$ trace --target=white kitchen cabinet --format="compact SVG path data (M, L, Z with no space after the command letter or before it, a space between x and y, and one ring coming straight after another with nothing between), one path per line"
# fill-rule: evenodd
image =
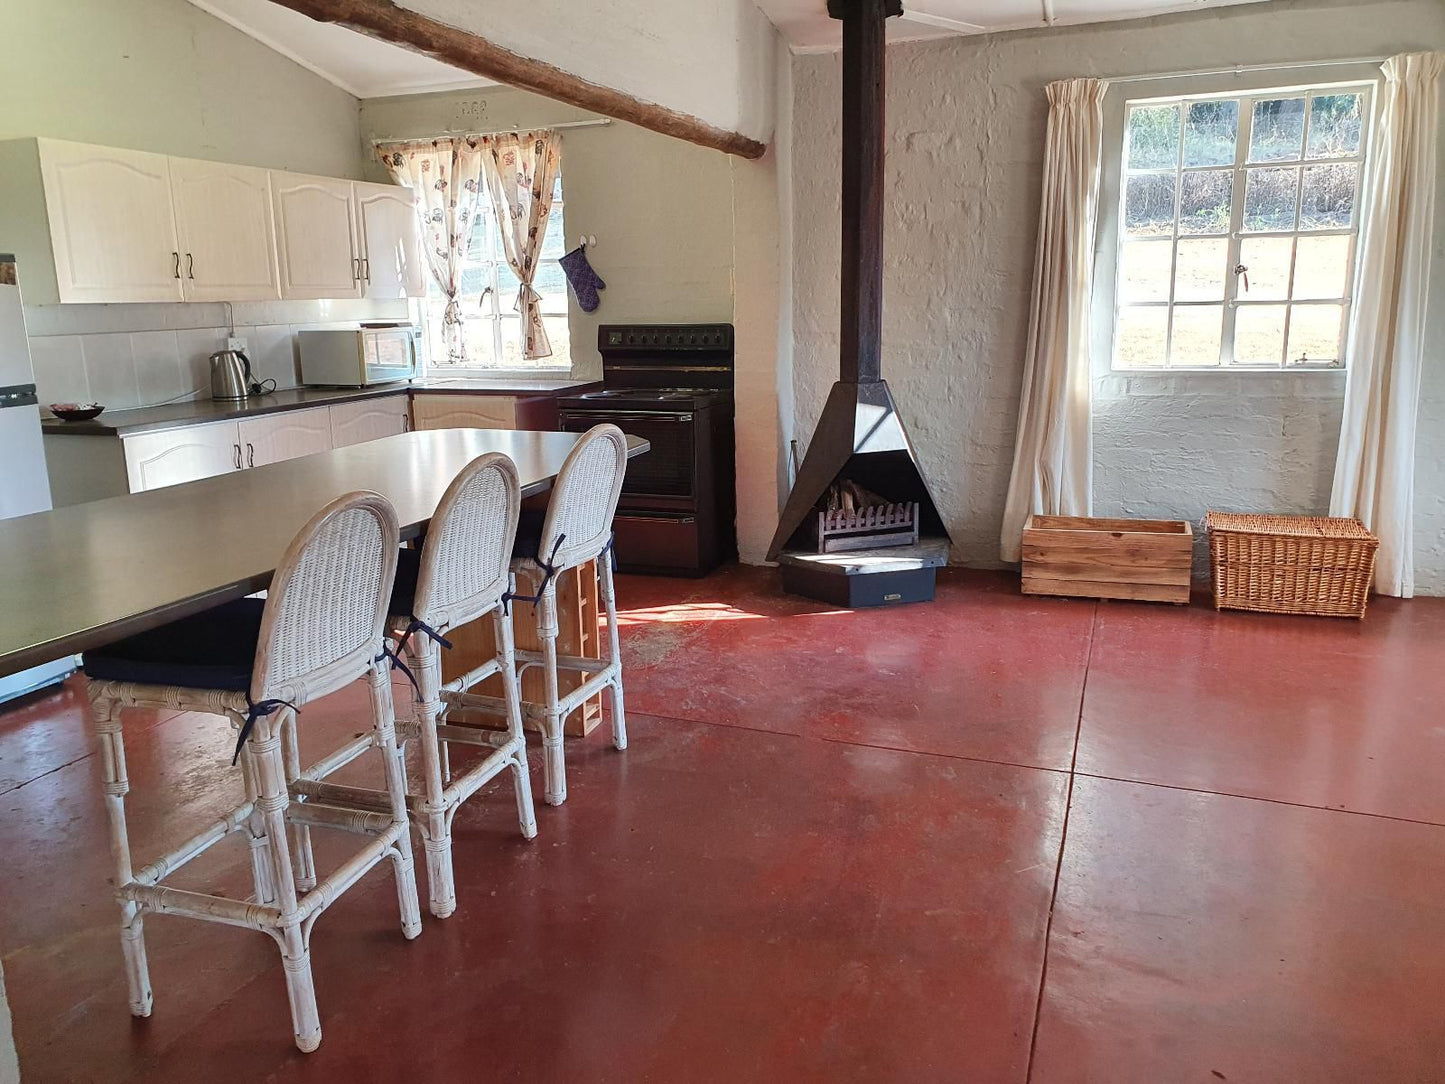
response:
M412 189L403 186L357 182L353 186L360 233L364 296L376 299L393 299L425 296L428 272L421 247L415 195Z
M329 408L332 448L341 448L405 432L410 428L408 396L403 394L333 405Z
M329 450L332 446L330 417L328 407L287 411L242 420L239 424L239 438L245 467L256 467Z
M270 171L281 293L285 299L320 299L363 297L356 206L350 181Z
M36 139L56 291L60 302L158 302L183 300L180 259L170 192L169 160L165 155L44 139Z
M171 190L174 205L184 298L189 301L229 301L278 299L280 294L269 170L191 159L171 158L170 163Z
M129 491L134 493L206 478L242 469L243 463L237 422L217 422L125 437L122 441ZM68 440L105 441L104 437L67 437Z

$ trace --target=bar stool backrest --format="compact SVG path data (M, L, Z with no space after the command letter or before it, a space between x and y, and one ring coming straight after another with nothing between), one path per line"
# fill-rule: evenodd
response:
M396 568L400 532L395 510L385 497L371 492L352 492L333 501L316 514L291 542L269 588L261 626L251 688L252 700L283 699L297 706L333 691L365 674L382 652L385 621Z
M520 485L516 466L506 454L495 451L476 458L461 471L446 490L428 529L422 553L412 616L438 630L463 624L494 608L509 587L511 554L520 512Z
M609 541L626 467L626 437L616 425L600 424L587 431L579 440L565 460L554 485L542 531L538 557L560 570L579 565L598 556Z

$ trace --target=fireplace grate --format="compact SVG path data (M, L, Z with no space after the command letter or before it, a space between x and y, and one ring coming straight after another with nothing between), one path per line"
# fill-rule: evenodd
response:
M919 502L874 504L854 510L835 509L818 512L818 553L831 553L909 545L919 541Z

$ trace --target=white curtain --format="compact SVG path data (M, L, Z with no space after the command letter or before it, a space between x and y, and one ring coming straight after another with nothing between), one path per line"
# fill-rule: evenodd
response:
M550 356L552 352L541 313L541 295L532 287L546 235L561 155L561 136L557 131L551 130L486 136L482 141L488 188L509 266L520 283L515 309L522 317L522 358L533 359Z
M481 193L483 157L479 141L474 136L385 145L377 147L377 155L396 181L418 192L417 212L421 222L423 247L432 275L448 299L443 319L443 334L450 364L466 365L467 357L458 297L462 267Z
M1417 405L1426 349L1425 330L1434 206L1436 148L1439 123L1438 88L1445 53L1419 53L1395 56L1384 62L1379 117L1369 150L1370 172L1362 225L1356 291L1347 350L1349 368L1343 420L1331 499L1331 514L1356 517L1380 537L1375 586L1382 595L1413 596L1413 495Z
M1050 83L1046 90L1050 104L1036 260L1014 460L1003 520L1001 550L1004 561L1020 560L1022 526L1029 514L1091 515L1092 458L1089 323L1102 144L1102 103L1107 83L1098 79L1078 78Z

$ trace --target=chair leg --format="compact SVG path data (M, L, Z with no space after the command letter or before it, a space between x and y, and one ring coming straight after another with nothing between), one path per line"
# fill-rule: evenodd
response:
M500 606L493 610L495 640L500 658L502 681L507 712L508 731L515 745L514 753L510 765L512 772L521 833L527 839L535 838L537 832L521 713L521 698L515 662L514 639L511 616Z
M100 738L103 785L110 829L110 841L117 886L129 884L133 878L124 805L124 798L129 789L121 727L119 703L107 700L92 702L92 718ZM130 1011L137 1017L148 1017L152 1011L153 997L143 935L143 915L138 905L131 901L121 902L121 940L129 991Z
M440 680L441 660L438 645L427 636L415 636L408 644L408 654L419 689L416 718L425 788L425 801L419 826L422 832L427 869L430 911L436 918L446 918L455 911L456 898L451 849L450 822L443 793L442 766L436 725L440 707Z
M317 878L309 825L293 824L291 828L293 835L293 859L295 867L295 880L298 891L305 892L315 887ZM301 770L296 718L289 714L282 725L283 753L288 787L299 777Z
M402 932L407 939L415 938L421 932L421 920L406 803L407 788L404 747L397 742L392 693L388 670L374 664L369 674L369 685L378 744L383 756L393 821L402 827L391 853L397 886Z
M547 584L536 606L538 636L541 641L545 698L542 722L543 742L544 796L547 803L556 806L566 801L566 782L563 752L563 722L559 702L557 656L557 639L559 633L555 579Z
M611 727L614 747L619 750L625 750L627 746L627 737L622 680L622 668L616 611L614 576L609 553L597 559L601 592L604 605L609 648L609 660L614 667L614 676L610 684Z
M281 922L274 935L280 944L292 1017L295 1043L302 1052L313 1052L321 1042L321 1029L307 942L301 930L297 892L285 818L289 797L281 731L290 709L284 709L280 716L263 717L256 722L242 755L248 758L258 791L257 801L270 842L269 851L276 894L276 905L281 912Z
M269 841L266 835L262 814L257 806L247 820L246 831L249 839L254 890L256 902L269 906L275 904L275 891L271 875L271 858L269 852ZM255 804L258 795L257 787L249 758L242 757L241 762L244 789L247 800Z

